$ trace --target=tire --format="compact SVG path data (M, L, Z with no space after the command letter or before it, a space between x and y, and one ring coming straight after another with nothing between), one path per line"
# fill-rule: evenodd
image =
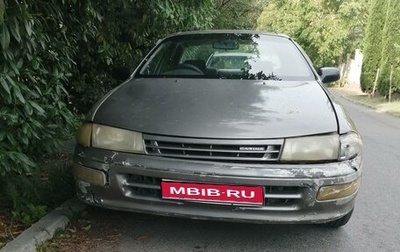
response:
M320 224L318 224L322 227L333 228L338 228L347 224L351 217L353 212L353 208L349 213L339 219L332 221Z

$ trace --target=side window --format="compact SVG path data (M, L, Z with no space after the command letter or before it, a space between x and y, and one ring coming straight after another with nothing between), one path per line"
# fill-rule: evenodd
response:
M140 73L140 74L145 75L157 75L161 73L165 72L171 69L172 65L174 64L173 61L177 59L175 59L175 54L177 50L178 46L175 44L171 43L167 43L162 45L151 55L153 56L148 59L147 58L147 62L142 69Z
M161 45L156 52L151 55L153 56L148 59L146 64L141 71L140 74L145 75L153 75L158 73L157 69L163 56L164 55L166 50L166 46L165 45Z

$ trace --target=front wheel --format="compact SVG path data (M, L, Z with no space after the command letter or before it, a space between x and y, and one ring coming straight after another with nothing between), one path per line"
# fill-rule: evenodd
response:
M353 212L353 208L349 213L339 219L332 221L320 224L319 225L323 227L336 228L338 228L347 224L351 217Z

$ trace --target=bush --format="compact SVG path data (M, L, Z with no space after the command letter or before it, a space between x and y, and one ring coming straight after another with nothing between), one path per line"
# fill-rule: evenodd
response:
M397 43L399 42L400 38L400 18L399 14L400 8L400 1L392 1L388 3L388 8L385 27L383 31L382 43L383 45L382 49L381 64L381 77L377 88L380 94L388 97L389 92L393 92L392 93L400 88L400 74L399 72L400 62L399 58L400 54L400 49ZM390 91L390 77L392 70L393 69L392 86Z
M179 31L204 29L210 27L216 10L213 0L194 1L190 0L152 0L148 1L136 0L115 1L93 0L71 2L62 6L66 28L66 36L72 40L77 51L74 58L76 64L69 82L66 88L71 96L71 104L70 108L81 113L87 113L94 103L119 83L112 76L113 66L127 66L133 70L149 50L153 47L157 40L170 33Z
M70 75L70 70L73 65L72 57L73 51L68 45L68 41L63 35L59 20L54 18L61 16L60 10L54 2L29 1L29 6L25 0L19 1L7 1L4 20L0 25L0 121L0 176L30 172L35 166L35 161L43 154L53 150L58 147L60 140L67 137L73 124L74 117L67 107L65 102L67 95L64 85Z
M387 11L387 1L379 0L371 0L370 14L368 24L366 32L366 36L364 46L364 57L362 67L361 81L361 85L362 91L370 93L372 91L378 68L380 68L382 54L382 50L383 46L382 43L383 29L385 25L385 15Z
M57 186L69 186L70 180L58 175L59 171L55 168L55 176L50 169L47 174L48 182L42 180L42 167L35 165L42 161L44 155L59 148L61 142L72 137L77 124L76 116L86 113L92 104L118 83L111 76L113 66L129 66L133 68L157 39L171 32L192 29L202 29L210 27L215 13L215 0L194 1L190 0L118 0L89 0L85 1L69 0L39 0L35 1L21 0L0 1L0 179L2 192L6 193L8 201L12 202L14 216L24 222L30 222L40 217L47 208L65 197ZM42 193L45 187L51 194L55 190L52 198L43 197Z
M53 152L59 147L62 140L71 138L77 124L76 116L71 111L79 114L86 113L92 104L118 83L110 77L114 65L122 65L134 67L156 40L168 33L180 30L210 28L214 12L214 0L199 1L183 0L178 1L168 0L141 1L137 0L106 1L102 0L76 1L40 0L36 1L18 0L0 1L0 176L1 188L11 205L14 217L25 223L34 221L42 216L46 210L70 195L72 178L68 177L65 168L55 167L46 171L47 180L43 180L43 168L36 165L46 153Z
M70 158L65 160L65 156L56 156L45 163L39 164L37 168L32 169L30 173L24 174L14 174L6 178L0 176L0 189L3 193L1 200L3 205L8 206L15 221L19 222L25 225L29 225L35 222L45 215L49 209L52 209L74 195L74 184L70 168Z
M0 24L0 146L0 176L4 176L12 172L19 173L28 172L35 167L35 163L41 155L58 147L61 139L69 137L74 124L74 115L70 112L87 113L93 103L118 83L110 76L114 65L124 65L133 68L157 39L173 31L210 27L213 16L214 0L207 0L195 2L186 0L174 1L157 0L149 1L130 0L112 1L97 0L85 1L61 1L55 0L43 1L12 0L6 2L4 19ZM3 1L1 0L0 13L3 17Z

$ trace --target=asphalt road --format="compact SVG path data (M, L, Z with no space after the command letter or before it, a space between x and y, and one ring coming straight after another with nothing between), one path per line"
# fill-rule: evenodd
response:
M370 109L340 99L343 103L355 121L363 137L364 145L364 170L362 186L359 193L353 217L347 225L338 229L329 229L311 225L263 225L202 221L154 216L97 209L91 217L92 227L92 238L99 237L89 247L90 251L211 251L345 251L400 251L400 197L399 193L400 165L400 118L396 118L386 114L378 113ZM107 234L113 239L101 238L101 234Z

